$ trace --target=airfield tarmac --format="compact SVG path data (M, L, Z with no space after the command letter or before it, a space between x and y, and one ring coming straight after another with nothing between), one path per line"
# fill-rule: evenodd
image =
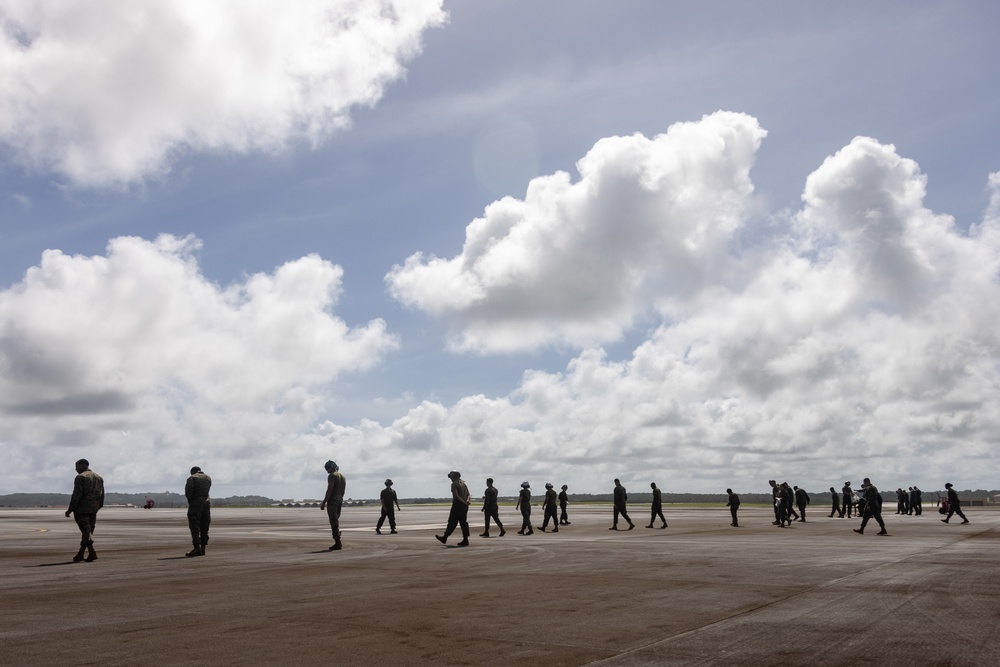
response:
M645 529L649 507L632 507L636 530L612 532L609 506L570 506L572 524L555 533L515 534L521 522L512 507L500 510L509 532L502 538L480 538L482 514L473 506L471 547L442 546L432 536L443 531L448 507L405 506L397 515L400 534L374 534L378 509L345 507L342 519L344 551L333 552L325 512L313 509L215 509L207 557L183 558L190 546L184 509L103 509L95 533L98 562L71 563L80 537L74 522L57 509L0 509L0 663L7 665L545 665L602 665L620 667L659 665L1000 665L1000 510L966 508L971 525L942 524L933 508L919 517L884 514L891 536L879 537L871 523L863 536L852 532L858 520L831 518L814 506L807 522L778 530L768 508L741 509L741 528L731 528L727 509L666 508L669 529Z

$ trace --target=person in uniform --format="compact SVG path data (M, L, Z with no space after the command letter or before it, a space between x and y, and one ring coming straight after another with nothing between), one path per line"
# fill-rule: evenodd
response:
M448 473L448 478L452 480L451 489L453 501L444 535L435 535L436 539L443 544L459 525L464 539L456 546L463 547L469 546L468 538L470 533L467 519L469 506L471 502L471 496L466 484L458 471L452 471Z
M654 482L650 484L652 491L651 515L650 522L646 527L649 528L654 528L654 522L658 516L662 523L661 529L666 529L668 525L664 517L662 510L662 495L661 491Z
M328 485L324 499L320 505L320 509L327 511L329 521L334 541L329 550L342 550L341 535L339 523L346 487L346 477L340 472L338 464L329 459L323 466L328 473Z
M843 503L840 516L842 519L846 515L847 519L852 517L853 501L854 493L851 487L851 481L846 481L842 489L842 499Z
M628 516L626 507L627 497L627 493L625 487L621 485L620 480L616 478L614 481L615 486L614 491L613 525L609 530L618 530L618 521L620 516L628 522L629 526L628 530L632 530L635 526Z
M529 535L533 534L533 529L530 518L531 510L531 498L530 485L528 481L524 481L521 485L521 490L519 494L516 509L520 510L522 517L522 526L518 533L520 535Z
M953 489L953 485L950 483L946 483L945 487L947 491L948 503L948 508L946 518L940 520L945 523L948 523L953 514L956 514L962 518L962 524L966 524L970 523L960 508L961 504L957 492Z
M193 466L190 471L190 475L185 484L185 494L188 504L187 516L193 547L185 556L190 557L202 556L206 554L206 547L209 540L209 529L211 521L211 512L210 491L212 480L199 466Z
M490 537L490 520L492 519L500 529L499 537L505 536L505 530L498 516L498 491L493 485L494 481L493 478L486 478L487 487L484 493L482 510L485 518L485 531L479 536L484 537Z
M74 486L69 505L65 513L66 518L72 514L81 532L81 539L79 551L73 558L74 562L92 562L98 559L93 543L93 535L96 525L97 512L103 507L105 495L103 478L95 472L89 469L89 462L85 459L80 459L75 464L77 475L74 480ZM84 558L85 549L88 553Z
M831 506L831 512L829 517L833 517L837 515L843 516L842 512L840 508L840 497L838 493L834 487L830 487L832 505Z
M560 511L560 519L559 521L560 525L570 525L571 522L568 519L567 509L568 501L568 496L567 492L568 486L564 484L561 488L561 491L558 496Z
M790 512L793 502L793 493L791 487L785 482L778 485L778 526L783 528L791 525L792 520L790 516Z
M910 506L912 511L918 516L922 515L922 491L914 484L911 496L911 501Z
M794 485L794 495L796 504L798 508L800 518L797 520L801 522L806 522L806 506L810 503L810 498L808 494L804 489Z
M780 488L775 479L767 480L772 490L772 502L774 514L774 518L773 525L782 526L784 525L784 519L778 519L781 513L780 492Z
M546 491L544 495L542 505L544 518L540 530L545 533L550 517L554 525L553 532L558 532L557 505L557 496L552 483L545 483Z
M896 515L907 514L908 504L908 496L907 492L903 491L901 487L897 487L896 494L897 502Z
M731 488L727 488L728 500L727 507L729 507L732 519L731 525L735 527L739 526L737 517L737 513L740 506L740 498Z
M389 522L391 534L396 534L395 509L400 509L398 502L397 494L392 487L393 483L391 479L385 479L385 488L380 492L381 510L381 514L376 527L376 533L380 535L382 527L387 517Z
M863 497L865 502L864 505L863 517L861 526L853 531L863 535L864 528L872 517L879 525L881 529L878 535L888 535L884 522L881 516L881 504L878 489L871 482L869 478L864 478L862 485Z

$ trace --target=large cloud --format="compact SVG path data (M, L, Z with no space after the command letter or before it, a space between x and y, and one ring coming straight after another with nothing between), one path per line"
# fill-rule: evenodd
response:
M353 329L330 313L340 293L342 269L312 254L223 289L201 276L194 254L199 245L197 239L163 236L152 242L136 238L117 238L109 244L107 257L71 257L52 249L17 285L0 293L0 439L7 453L32 460L35 473L44 477L53 464L49 449L69 446L119 462L115 474L119 485L149 480L151 467L174 464L181 471L190 459L232 461L235 477L288 458L283 449L329 408L330 383L343 374L370 368L397 344L380 319Z
M314 143L347 124L350 107L375 104L387 84L403 75L403 62L419 53L422 32L443 22L442 0L304 0L288 3L273 0L201 2L197 0L139 3L72 0L50 3L0 0L0 141L7 144L16 160L33 168L54 170L77 184L95 186L126 184L165 171L172 156L184 150L239 151L279 149L291 139L302 138Z
M937 489L949 478L960 486L990 486L997 473L1000 385L1000 174L990 175L991 203L982 222L963 233L949 216L935 214L923 206L927 179L915 163L872 138L859 137L827 160L806 179L802 210L787 217L786 223L746 230L756 241L735 251L719 231L696 276L697 288L671 304L670 317L626 361L609 360L600 348L587 348L561 373L527 372L518 391L502 398L469 397L449 407L428 402L385 428L368 422L354 428L326 426L324 435L343 449L366 452L358 467L391 466L403 450L411 471L460 467L472 476L495 474L510 492L521 479L563 481L591 490L607 488L609 479L655 480L682 490L763 489L767 477L787 478L815 489L867 475L886 486L918 484ZM394 288L436 315L472 319L473 303L493 305L500 329L522 316L530 333L543 328L574 341L578 316L593 307L586 294L562 283L562 295L580 306L532 316L547 301L531 293L546 284L532 279L542 267L559 266L603 295L599 284L572 267L591 262L594 248L572 251L575 224L603 225L607 234L631 223L607 214L600 197L562 197L543 213L540 205L504 227L492 213L470 225L465 253L453 261L413 259L393 274ZM692 175L691 194L700 204L678 214L674 206L646 213L649 228L659 220L686 240L716 199L735 201L750 189L742 178L712 177L743 172L751 157L737 153L729 169L719 166ZM530 287L518 292L528 303L493 303L496 293L480 260L522 236L534 236L532 261L500 265L537 268L519 273ZM618 275L632 257L624 250L614 262L593 268L625 298L635 297ZM748 148L760 133L747 117L725 115L709 118L707 125L743 128ZM642 158L619 162L631 170L635 193L647 182ZM435 299L429 285L449 274L462 288ZM467 343L505 347L474 326L464 329ZM499 208L523 211L541 200L537 184L527 203L505 202ZM650 266L643 244L632 244L636 267ZM681 243L693 265L705 244ZM727 231L740 224L735 203L728 218ZM727 264L744 279L738 284L727 279ZM559 226L565 234L538 234L549 226ZM479 233L496 220L497 233ZM648 233L647 243L667 243Z
M528 350L550 344L586 345L616 340L635 318L655 305L695 296L704 286L725 276L732 260L728 250L734 234L742 224L752 187L748 174L764 132L753 118L740 113L718 112L695 123L679 123L652 139L639 135L601 139L577 165L581 179L574 183L562 172L530 182L524 201L505 198L488 206L483 217L468 224L463 252L450 260L414 254L386 277L391 292L399 301L444 319L453 327L453 348L486 352Z

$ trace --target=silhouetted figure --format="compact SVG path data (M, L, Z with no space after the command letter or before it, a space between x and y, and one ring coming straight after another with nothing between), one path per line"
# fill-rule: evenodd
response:
M93 562L98 558L94 548L93 535L96 525L96 517L99 510L103 507L105 494L104 489L104 483L102 477L89 469L89 462L85 459L80 459L75 464L76 474L72 496L64 516L68 517L72 514L81 534L81 539L79 551L73 558L74 562ZM85 558L84 550L88 551Z
M560 511L560 518L559 523L562 525L570 525L571 522L568 519L567 509L568 501L568 496L567 492L568 486L564 484L561 488L561 491L558 496Z
M328 484L325 496L320 505L321 512L326 509L334 543L328 550L342 550L341 535L339 523L346 487L346 477L339 471L339 467L333 460L329 460L323 465L328 474Z
M864 478L862 486L864 504L862 524L859 529L853 529L856 533L863 534L864 529L871 518L875 519L881 529L878 535L888 535L884 522L881 516L881 499L877 488L871 482L869 478Z
M806 522L806 506L810 503L810 498L807 492L802 488L795 486L794 489L794 495L796 504L798 508L800 517L798 520L801 522Z
M451 489L453 500L446 528L444 534L435 536L442 544L446 544L448 537L453 533L457 526L461 527L463 539L457 546L464 547L470 545L468 540L470 532L467 518L471 497L467 485L461 478L460 472L456 471L448 472L448 478L452 480Z
M946 483L945 487L947 491L948 502L948 506L946 518L941 521L947 524L954 513L963 519L962 524L968 524L969 521L961 510L961 503L958 496L951 483Z
M195 466L190 469L190 475L185 484L185 494L188 504L187 517L193 545L193 550L184 555L188 557L205 556L209 536L209 531L211 520L211 511L210 492L212 481L210 477L202 471L200 467Z
M779 516L781 513L780 492L780 488L775 479L772 479L767 481L772 489L772 502L774 514L774 518L773 525L784 526L784 519L779 520Z
M521 530L517 532L520 535L530 535L534 532L531 523L530 515L531 513L531 494L529 482L526 481L521 483L521 490L519 493L516 509L520 510L522 517L522 525Z
M915 484L911 494L911 501L910 506L912 511L918 516L922 515L922 492Z
M842 490L842 494L843 506L841 510L841 519L846 515L847 519L852 517L852 511L854 504L853 499L855 494L851 486L851 481L846 481Z
M505 536L505 530L498 516L498 490L493 486L494 478L486 478L487 489L484 491L482 512L484 513L485 525L485 531L479 536L484 537L490 537L490 520L492 519L500 529L499 537Z
M661 490L657 487L655 483L651 483L652 495L651 512L650 523L645 527L653 529L655 520L658 518L662 521L661 529L666 529L668 525L664 517L662 510L662 495Z
M728 500L727 507L729 507L732 519L731 526L738 527L737 513L740 506L740 498L731 488L727 488Z
M544 533L551 518L553 525L553 532L558 532L557 504L558 499L552 483L545 483L546 492L543 497L543 501L542 505L543 511L543 523L540 530Z
M376 533L381 535L381 529L386 519L389 521L391 535L396 533L395 509L400 509L398 502L397 494L392 487L393 483L391 479L385 479L385 488L380 492L381 514L376 527Z
M830 487L832 505L831 506L831 512L829 517L833 517L836 515L844 516L840 508L840 497L838 493L834 487Z
M628 522L629 526L628 530L632 530L635 526L628 516L626 507L627 497L626 489L621 484L619 479L615 479L613 521L613 525L609 530L618 530L618 521L620 516Z
M793 491L786 481L778 485L778 526L783 528L791 525L792 520L791 515L793 499Z

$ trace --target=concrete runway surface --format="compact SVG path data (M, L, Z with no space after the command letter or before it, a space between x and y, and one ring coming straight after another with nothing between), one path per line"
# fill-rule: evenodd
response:
M933 508L920 517L885 514L890 537L854 533L858 520L828 518L820 506L811 508L808 522L777 529L767 508L744 508L739 529L730 527L727 509L666 508L669 529L646 529L648 506L631 507L636 530L612 532L609 506L570 506L572 524L553 534L516 535L520 521L513 508L500 509L508 531L505 537L480 538L482 514L473 506L471 547L442 546L432 536L443 531L448 507L405 507L398 513L399 535L375 535L376 508L344 508L344 551L333 552L325 513L316 509L215 509L207 556L183 558L190 547L184 510L107 508L100 512L95 537L99 561L71 563L80 537L74 522L56 509L0 509L0 664L13 665L592 665L623 667L658 665L1000 665L1000 510L969 507L970 525L942 524Z

